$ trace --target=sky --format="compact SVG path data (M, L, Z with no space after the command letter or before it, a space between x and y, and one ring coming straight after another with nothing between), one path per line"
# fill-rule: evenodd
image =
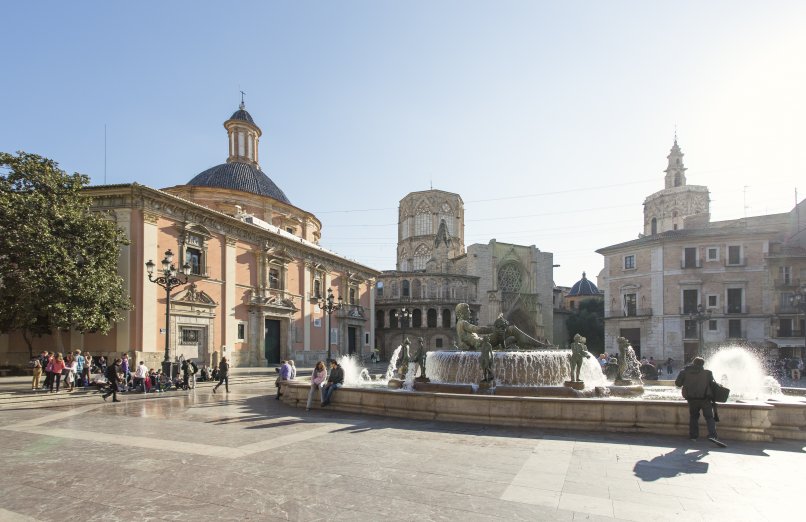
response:
M222 124L237 108L244 90L246 107L263 132L260 144L261 167L297 207L315 214L323 223L321 245L378 270L394 270L399 201L409 192L434 188L460 194L465 203L465 245L496 241L530 245L554 254L556 285L571 286L585 270L593 280L604 264L596 249L636 238L643 229L642 202L661 188L675 131L684 154L688 184L709 186L713 221L788 211L806 195L806 1L456 1L442 0L370 1L14 1L4 0L0 50L0 151L36 153L57 160L64 170L90 175L93 184L137 182L157 189L185 183L202 171L227 160L227 138Z

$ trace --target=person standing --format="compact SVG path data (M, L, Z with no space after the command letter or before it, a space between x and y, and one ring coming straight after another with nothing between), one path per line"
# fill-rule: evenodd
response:
M143 393L147 393L148 389L147 380L148 382L149 370L142 359L140 360L134 374L133 383L134 388L141 384Z
M39 387L39 383L42 372L42 366L40 356L36 356L32 358L31 357L30 366L32 369L32 377L33 375L32 384L32 391L36 391Z
M666 361L666 367L667 373L668 375L672 375L673 371L673 360L670 356Z
M331 370L327 382L323 389L323 400L321 404L322 407L329 405L332 394L343 385L344 379L344 371L335 359L330 360Z
M82 382L85 389L89 386L90 380L90 376L92 368L93 360L91 354L88 352L82 355L84 356L84 366L81 375Z
M215 393L218 387L223 383L225 386L225 390L228 394L229 391L228 386L228 375L229 365L227 362L226 357L222 356L221 360L218 366L218 372L219 382L213 389L213 393Z
M115 359L112 364L107 366L106 373L108 388L107 392L102 396L105 402L111 394L113 397L113 402L122 402L117 399L117 394L119 382L118 371L119 369L120 359Z
M68 392L74 391L77 372L77 361L69 352L65 361L65 384L68 388Z
M83 370L85 362L85 358L82 354L81 350L75 350L74 354L74 358L77 364L75 376L75 381L79 383L83 383Z
M712 385L715 381L712 372L704 368L704 359L700 357L695 357L690 365L685 366L675 380L675 385L682 388L682 394L688 404L690 416L689 421L689 437L693 441L699 437L699 418L701 410L705 419L708 431L708 440L721 448L728 446L718 439L714 414L713 396Z
M307 400L306 411L310 410L314 395L317 390L320 392L320 402L322 399L322 387L324 382L327 377L327 371L323 361L318 361L316 364L312 374L311 384Z
M123 381L124 391L128 390L128 388L130 381L130 371L129 360L128 356L125 352L120 360L120 369L123 376Z
M43 359L42 364L43 370L45 374L45 379L43 385L43 389L50 388L52 381L52 363L54 359L54 355L53 352L43 352Z
M286 362L289 364L290 368L290 375L289 380L294 380L296 376L297 372L297 371L294 360L290 359Z
M55 381L56 393L60 392L60 385L62 372L65 367L64 359L62 354L58 352L51 360L49 364L51 375L49 390L52 394L54 391L54 383Z

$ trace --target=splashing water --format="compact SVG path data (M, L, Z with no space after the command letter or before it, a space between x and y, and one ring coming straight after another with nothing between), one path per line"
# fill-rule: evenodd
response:
M557 386L570 379L570 350L536 350L535 351L495 352L494 363L494 371L496 382L503 385L528 386ZM480 352L467 351L432 351L427 354L427 374L432 382L443 383L475 384L481 381L482 375L479 363ZM580 376L586 387L605 386L607 382L596 359L592 357L583 360Z
M397 363L400 356L403 347L399 345L394 351L391 356L390 359L385 376L383 380L384 382L388 383L389 380L397 376Z
M731 390L730 396L734 399L762 399L781 395L781 386L774 378L766 374L758 357L744 348L734 346L720 350L708 358L705 364L705 368L712 371L715 380Z
M642 383L641 370L641 364L632 346L628 346L626 350L625 359L625 369L623 378L633 380Z
M367 369L363 367L360 361L356 357L348 355L338 357L338 362L344 371L344 386L359 386L371 383L372 379Z

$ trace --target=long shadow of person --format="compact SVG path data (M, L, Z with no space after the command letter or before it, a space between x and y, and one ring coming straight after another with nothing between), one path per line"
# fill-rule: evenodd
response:
M649 461L643 460L636 462L633 470L635 475L643 481L653 481L663 478L669 478L685 474L690 474L694 473L703 474L708 472L709 466L708 462L702 462L701 459L710 453L706 450L698 450L688 453L685 448L677 448L670 452L659 455Z

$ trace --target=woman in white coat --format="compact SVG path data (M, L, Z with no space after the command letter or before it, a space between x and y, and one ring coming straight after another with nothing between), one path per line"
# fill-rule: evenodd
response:
M316 364L311 377L311 384L307 400L306 411L310 411L312 400L316 391L319 390L320 394L320 401L321 399L321 388L327 378L327 371L323 361L318 361Z

